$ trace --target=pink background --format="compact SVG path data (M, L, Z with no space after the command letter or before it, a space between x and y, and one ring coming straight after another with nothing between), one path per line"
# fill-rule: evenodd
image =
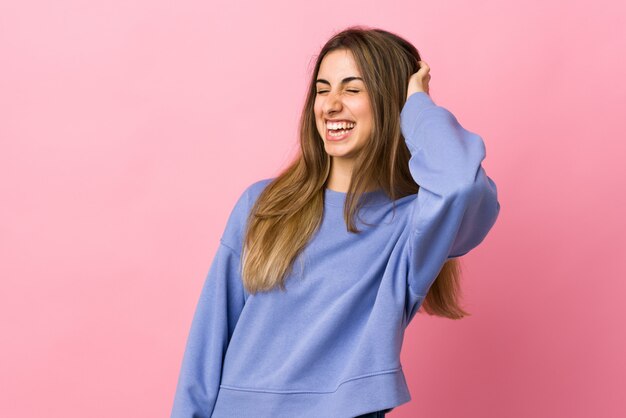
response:
M466 128L483 136L488 151L483 166L497 183L502 210L498 222L481 246L463 258L465 306L473 315L459 322L418 314L407 331L402 358L413 400L393 410L389 417L626 417L625 259L626 91L626 9L615 1L496 1L397 2L323 1L294 6L292 1L243 2L23 0L0 4L0 256L2 339L0 346L0 417L168 417L185 344L197 298L230 210L247 184L277 174L296 151L297 123L315 53L334 32L356 23L395 31L415 44L432 70L431 97L452 112Z

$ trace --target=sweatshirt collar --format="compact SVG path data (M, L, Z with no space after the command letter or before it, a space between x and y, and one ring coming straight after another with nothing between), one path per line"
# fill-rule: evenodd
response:
M391 201L382 188L372 191L363 193L364 202L363 206L375 206L388 203ZM344 206L347 194L346 192L341 192L332 190L328 188L325 188L325 204L332 206Z

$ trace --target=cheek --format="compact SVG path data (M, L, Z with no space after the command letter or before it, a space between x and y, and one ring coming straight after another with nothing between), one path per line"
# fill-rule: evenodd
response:
M313 109L313 116L317 125L321 124L320 123L320 119L321 109L317 106L316 105Z
M373 124L373 117L370 112L369 109L362 109L362 111L359 111L357 117L363 130L366 131L370 131Z
M372 131L372 124L370 120L369 119L365 119L361 125L360 135L361 139L364 143L368 141L371 135Z
M357 117L363 121L370 121L372 118L372 113L368 102L365 102L361 101L353 106L353 111ZM370 123L372 122L367 122Z
M316 99L315 99L314 103L313 110L316 116L317 115L318 115L321 110L322 104L320 100Z

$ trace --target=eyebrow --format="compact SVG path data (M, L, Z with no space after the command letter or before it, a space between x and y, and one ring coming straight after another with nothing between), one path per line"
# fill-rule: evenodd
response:
M359 80L363 81L364 80L360 77L350 76L352 77L347 77L342 80L341 83L342 85L354 80ZM316 83L322 83L330 85L330 82L324 79L318 79L317 78Z

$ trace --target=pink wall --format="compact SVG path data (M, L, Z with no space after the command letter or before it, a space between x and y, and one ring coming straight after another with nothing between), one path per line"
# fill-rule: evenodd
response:
M625 315L626 259L624 208L626 171L625 8L616 1L430 2L399 1L381 10L381 2L325 1L296 6L290 1L257 2L131 1L24 0L0 4L0 256L2 339L0 346L0 417L168 417L185 342L199 292L227 217L239 193L253 181L275 175L295 151L298 118L313 56L332 33L354 23L376 26L399 33L414 42L431 68L431 97L454 113L464 126L484 137L488 152L483 166L498 185L502 210L498 222L483 244L463 259L465 307L474 315L459 322L418 315L407 332L402 358L413 400L397 408L389 417L625 417L626 351Z

